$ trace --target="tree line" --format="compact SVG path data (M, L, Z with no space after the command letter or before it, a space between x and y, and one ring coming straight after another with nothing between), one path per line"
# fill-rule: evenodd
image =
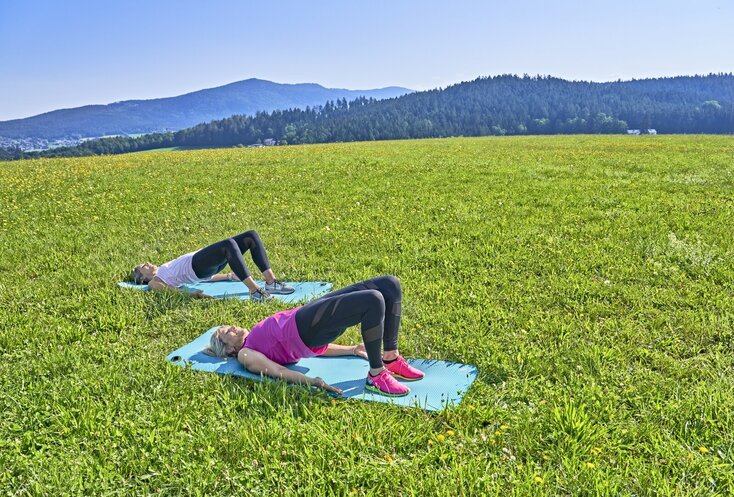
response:
M250 116L238 115L174 132L149 134L136 138L116 137L91 140L74 147L65 147L38 152L23 152L17 149L0 151L0 160L36 157L62 157L122 153L166 147L225 147L260 143L267 139L275 139L280 145L461 136L548 134L604 134L625 133L627 129L656 129L658 133L734 133L734 74L712 74L705 76L692 76L597 83L563 80L558 78L505 75L479 78L473 81L385 100L358 98L349 102L344 98L321 106L259 113Z

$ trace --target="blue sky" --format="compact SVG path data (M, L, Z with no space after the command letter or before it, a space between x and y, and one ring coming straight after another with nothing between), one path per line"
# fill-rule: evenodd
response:
M209 0L118 0L114 2L78 0L0 0L0 120L25 117L54 109L137 98L171 96L253 77L285 83L314 82L330 87L362 89L396 85L422 90L494 74L549 74L570 79L601 81L671 75L734 71L734 3L730 0L615 0L498 1L492 0L326 0Z

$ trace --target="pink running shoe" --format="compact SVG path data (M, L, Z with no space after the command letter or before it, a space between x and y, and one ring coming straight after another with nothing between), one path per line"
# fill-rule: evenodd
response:
M382 395L397 397L406 395L410 392L409 388L399 383L386 368L377 375L373 377L368 372L365 389Z
M410 365L402 356L398 356L397 359L389 363L385 363L385 367L397 378L407 381L416 381L422 379L425 375L423 372Z

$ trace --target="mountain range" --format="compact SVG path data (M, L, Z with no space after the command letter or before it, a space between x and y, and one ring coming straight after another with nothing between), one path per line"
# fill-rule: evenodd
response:
M394 87L366 90L355 90L326 88L317 84L281 84L259 79L247 79L211 89L206 89L173 97L144 100L128 100L105 105L90 105L74 108L56 110L27 118L4 121L0 121L0 136L9 139L33 138L51 140L134 134L178 130L201 123L236 115L251 115L257 112L269 112L280 109L304 108L342 99L350 100L360 97L379 99L391 98L413 92L408 88Z

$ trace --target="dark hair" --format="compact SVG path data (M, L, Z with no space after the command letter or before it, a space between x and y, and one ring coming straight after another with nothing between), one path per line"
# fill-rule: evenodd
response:
M131 279L137 284L146 284L151 280L149 279L144 277L141 270L141 265L139 265L134 268L131 274Z

